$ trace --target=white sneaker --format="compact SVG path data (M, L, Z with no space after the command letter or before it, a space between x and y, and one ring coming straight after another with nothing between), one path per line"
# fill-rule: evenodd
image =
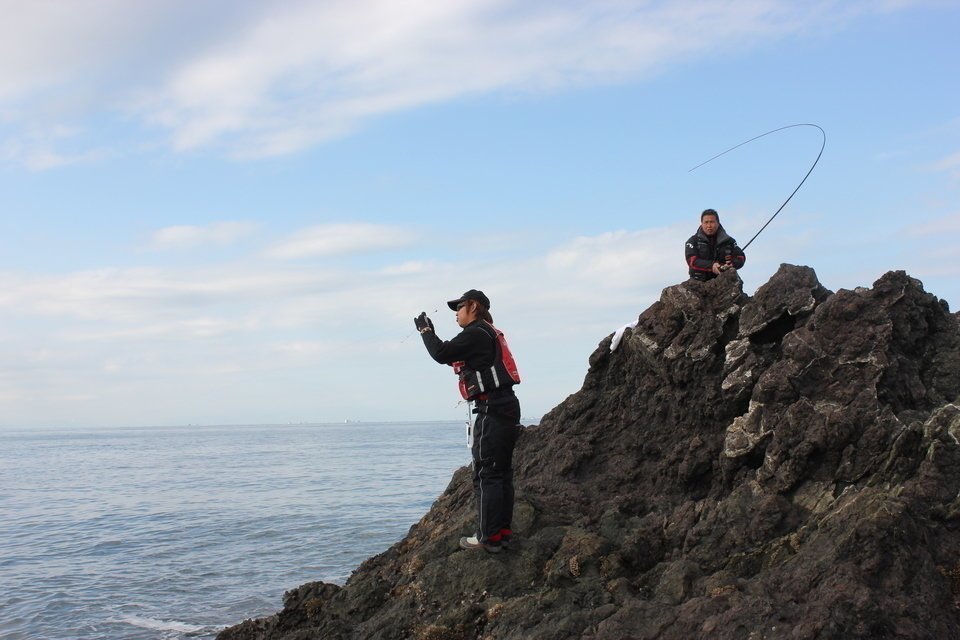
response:
M475 550L485 550L490 553L500 553L502 546L499 542L482 542L475 536L470 537L461 537L459 541L459 545L462 549Z

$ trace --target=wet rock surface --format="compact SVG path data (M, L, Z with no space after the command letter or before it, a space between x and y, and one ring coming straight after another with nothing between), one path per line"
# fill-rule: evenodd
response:
M362 564L343 587L313 582L288 593L279 614L231 627L217 636L222 640L283 639L587 639L960 638L960 405L960 332L957 315L903 272L889 272L868 289L826 291L810 268L784 265L752 298L744 294L736 274L668 287L611 354L607 337L592 355L583 387L522 434L515 453L517 498L513 548L500 554L457 550L458 536L472 534L474 513L468 469L458 470L446 490L404 540Z

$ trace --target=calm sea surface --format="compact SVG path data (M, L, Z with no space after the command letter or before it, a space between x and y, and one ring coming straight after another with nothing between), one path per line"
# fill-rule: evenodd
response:
M342 583L359 563L401 539L447 485L454 470L470 462L462 422L445 423L248 426L129 429L0 431L0 639L151 639L212 638L222 627L281 609L283 592L313 579Z

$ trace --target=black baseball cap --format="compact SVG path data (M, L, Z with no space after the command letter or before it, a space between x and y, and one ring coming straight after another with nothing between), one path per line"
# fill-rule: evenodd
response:
M453 300L447 302L449 309L456 311L459 304L467 300L472 300L479 303L489 310L490 306L490 302L486 295L481 291L474 289L472 289L465 292L460 298Z

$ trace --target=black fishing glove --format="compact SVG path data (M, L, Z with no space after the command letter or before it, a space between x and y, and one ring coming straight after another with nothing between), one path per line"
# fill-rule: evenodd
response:
M426 329L433 331L434 327L432 321L427 317L426 312L422 312L421 314L414 319L415 325L418 332L422 333Z

